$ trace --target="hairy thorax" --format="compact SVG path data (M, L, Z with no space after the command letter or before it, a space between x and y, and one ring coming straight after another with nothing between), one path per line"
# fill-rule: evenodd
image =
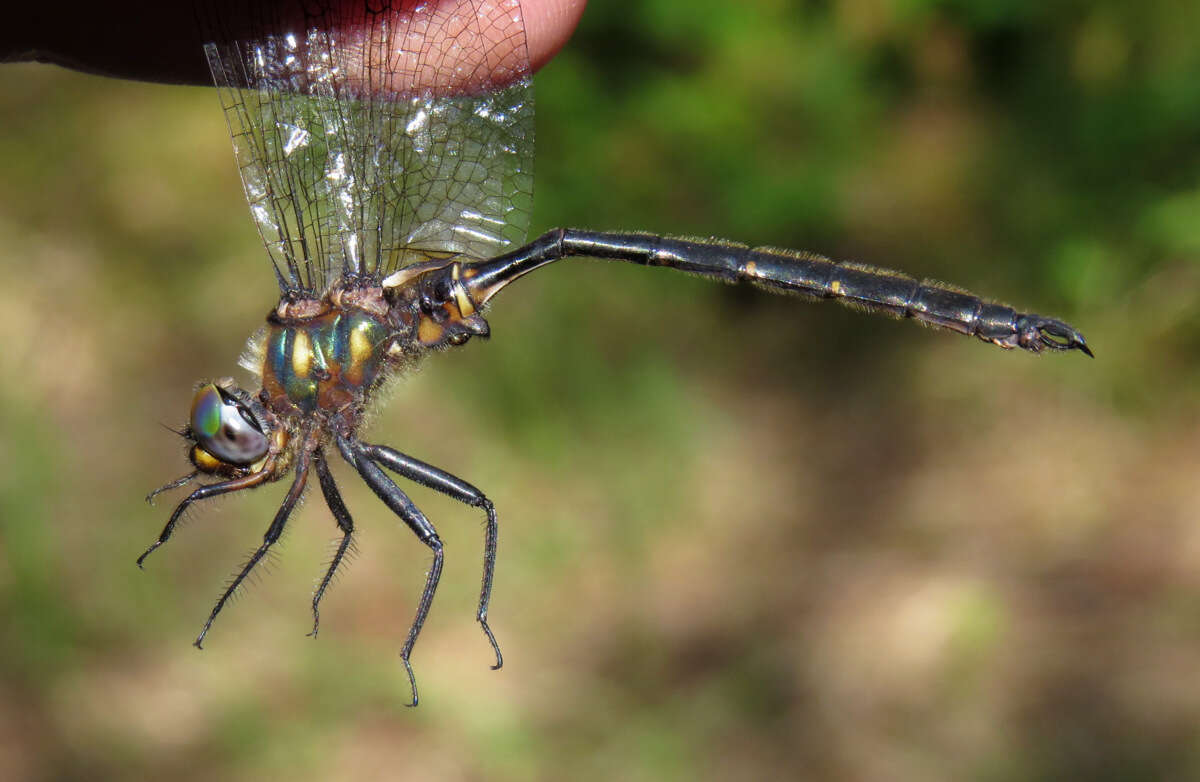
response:
M283 300L269 316L263 342L261 370L263 403L276 414L284 417L309 416L319 411L332 415L363 405L371 391L405 352L396 346L405 329L403 323L398 322L378 286L338 287L320 299Z

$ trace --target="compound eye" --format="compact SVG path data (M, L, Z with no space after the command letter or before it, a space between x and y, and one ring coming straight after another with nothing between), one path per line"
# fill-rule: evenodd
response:
M235 465L249 465L261 459L268 451L269 441L248 409L232 396L223 392L212 383L199 388L194 398L191 412L190 427L197 444L204 450L221 461Z

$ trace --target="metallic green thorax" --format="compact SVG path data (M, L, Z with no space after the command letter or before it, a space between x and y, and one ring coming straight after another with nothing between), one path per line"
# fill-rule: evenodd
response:
M364 311L335 309L321 315L291 323L271 322L268 327L263 368L263 389L276 405L287 402L305 414L318 410L335 411L361 398L379 376L391 330L376 318Z

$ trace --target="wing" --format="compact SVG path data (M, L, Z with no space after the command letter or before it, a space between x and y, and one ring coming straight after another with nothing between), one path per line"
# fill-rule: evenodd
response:
M208 20L206 53L232 135L236 158L251 211L283 291L317 295L344 275L361 275L378 279L405 265L445 252L486 259L525 240L532 202L533 102L524 27L518 0L429 0L425 2L368 0L308 2L291 15L234 11Z

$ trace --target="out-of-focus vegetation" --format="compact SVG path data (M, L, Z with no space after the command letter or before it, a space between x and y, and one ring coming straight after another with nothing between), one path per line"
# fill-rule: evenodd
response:
M0 779L26 779L818 779L1179 779L1200 777L1200 264L1200 6L1189 1L1039 3L1034 0L840 0L833 2L595 2L570 46L540 76L536 232L555 225L644 229L810 249L936 277L1079 325L1098 357L1012 355L960 337L641 268L567 263L514 286L492 310L494 340L438 357L404 385L368 434L471 479L495 499L503 525L493 620L508 660L497 674L472 617L482 539L479 513L414 488L448 545L444 584L414 658L424 703L412 712L397 652L413 611L428 553L344 470L347 500L362 531L359 556L326 601L320 640L307 639L309 590L336 530L317 500L296 517L271 574L222 615L201 654L189 646L221 585L268 525L280 485L205 508L139 574L132 560L159 531L171 504L144 505L144 492L187 470L178 440L159 426L183 420L195 379L231 373L242 342L273 303L274 287L246 213L216 98L208 90L115 82L32 65L0 70L0 372Z

